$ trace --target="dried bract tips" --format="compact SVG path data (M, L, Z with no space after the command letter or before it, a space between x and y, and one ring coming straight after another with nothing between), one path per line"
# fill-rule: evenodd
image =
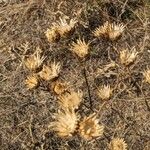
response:
M49 42L57 42L55 41L59 40L60 36L57 30L57 27L53 26L49 29L48 28L46 32L45 33L45 34Z
M72 112L67 110L66 110L64 111L59 111L56 115L55 113L55 118L56 120L52 123L51 124L49 127L56 132L57 132L58 136L63 137L61 138L65 137L69 137L73 135L72 134L75 132L77 125L78 117L73 110Z
M134 62L136 58L138 53L135 48L130 51L127 49L121 51L120 54L120 60L121 64L126 65L124 66L129 66L130 65Z
M98 95L102 100L106 100L110 99L110 98L112 94L113 89L108 85L104 85L98 88Z
M73 19L71 19L68 23L67 19L63 18L64 19L60 18L60 21L57 23L56 24L57 30L60 35L61 36L65 36L69 34L74 28L76 23L77 23L77 20Z
M72 47L71 48L72 52L73 52L81 58L84 58L89 52L88 53L89 47L89 43L86 43L84 40L78 39L76 43L74 42L72 43Z
M61 67L60 63L53 62L52 64L51 62L51 64L47 66L48 65L43 65L43 68L41 72L39 72L40 77L45 80L48 81L53 79L53 80L57 78L59 75L60 71L60 67Z
M63 109L68 109L72 110L77 109L81 101L82 101L83 93L80 91L76 92L73 91L69 92L67 94L67 92L60 96L59 97L59 101L58 102Z
M79 130L78 130L80 135L82 135L80 136L87 140L91 140L91 139L99 137L103 135L104 130L104 126L103 125L99 125L98 123L99 121L100 120L96 119L96 115L94 114L90 115L89 117L85 117L79 124Z
M37 50L36 52L25 60L25 66L31 71L37 71L41 66L45 58L42 56L42 58Z
M148 69L144 71L143 74L143 75L145 79L144 81L150 84L150 69Z
M29 75L25 81L25 83L28 89L32 89L37 87L38 85L38 79L37 75L30 75L30 77Z
M115 138L110 142L109 146L109 150L127 150L127 145L124 140L125 139L119 138Z

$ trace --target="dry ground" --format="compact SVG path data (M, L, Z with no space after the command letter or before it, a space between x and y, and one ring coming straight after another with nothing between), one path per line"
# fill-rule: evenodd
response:
M0 146L2 150L25 150L29 149L42 150L81 150L107 150L108 144L113 137L117 137L124 138L127 144L129 150L150 150L150 124L149 120L150 116L150 85L143 82L143 77L142 73L150 64L150 24L149 20L150 16L150 2L142 0L109 0L53 0L11 0L8 2L0 2ZM82 117L89 114L93 111L98 111L99 106L103 106L99 114L100 123L104 125L105 129L103 137L98 139L94 140L88 142L82 139L77 135L67 139L62 139L46 128L53 119L53 113L57 111L57 98L51 91L47 91L46 86L38 89L29 91L24 84L27 73L22 62L25 57L34 52L36 47L40 47L43 51L43 55L47 56L47 60L55 60L60 61L62 65L61 76L61 80L69 81L73 88L83 90L84 94L84 100L81 105L79 111ZM66 15L72 18L76 17L78 21L75 31L69 38L63 38L56 44L50 44L45 37L44 33L48 27L60 17ZM127 25L123 36L116 42L112 43L108 41L94 38L91 31L108 20L112 22L122 22ZM78 60L69 50L70 43L79 37L83 37L87 41L91 41L90 50L90 55L85 63L87 77L91 94L92 108L90 108L89 95L85 80L85 76ZM128 71L124 70L122 66L107 70L103 75L96 70L103 68L112 61L114 61L119 64L117 51L125 47L131 48L134 46L139 51L138 58ZM99 99L96 93L97 87L103 84L109 84L115 88L112 98L104 105Z

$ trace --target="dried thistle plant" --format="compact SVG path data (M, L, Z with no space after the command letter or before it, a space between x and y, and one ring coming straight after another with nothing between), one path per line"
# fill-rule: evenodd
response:
M66 82L55 81L57 82L53 82L51 85L51 86L53 90L56 94L60 95L67 91L69 87L68 88L68 83Z
M51 63L48 67L47 65L43 65L43 67L41 71L40 73L39 71L39 76L43 79L47 81L54 79L58 77L60 72L60 67L61 67L60 63L52 62L54 63Z
M81 58L84 58L89 52L88 53L89 47L89 43L86 43L84 40L83 38L83 40L79 39L78 39L76 43L74 42L72 43L72 47L71 48L72 52L73 52Z
M111 97L113 90L110 86L111 85L104 85L98 88L98 96L103 100L107 100Z
M41 66L45 58L44 57L44 56L41 57L38 50L37 52L36 50L36 52L25 60L25 62L24 62L26 67L31 71L37 71Z
M81 91L76 92L72 91L70 92L67 93L67 92L62 95L59 96L59 101L58 102L63 109L68 109L72 110L77 109L82 100L83 94Z
M127 150L127 145L124 140L125 139L119 138L115 138L110 142L109 147L109 149L112 150Z
M26 80L25 79L25 83L28 89L32 89L37 87L38 85L38 79L37 75L33 74L35 75L32 75L28 76Z
M102 136L104 131L104 127L105 126L101 125L98 124L99 120L97 119L96 118L95 112L93 115L92 113L89 117L85 117L79 124L79 128L78 131L81 136L82 137L87 140L90 140L94 138Z
M145 82L149 83L150 85L150 69L148 69L144 71L143 73L144 79L145 77Z
M63 138L64 136L64 138L67 137L65 138L72 136L72 135L75 131L77 126L78 117L76 113L74 111L70 111L66 110L64 111L59 111L56 115L55 113L55 118L56 120L50 124L52 125L48 126L54 131L57 132L58 136Z
M45 34L49 42L56 42L59 38L60 36L57 30L57 27L53 25L51 28L46 30Z
M124 66L129 66L130 65L134 62L136 58L138 53L134 47L130 52L128 49L126 49L121 51L120 54L120 60L121 64L126 65Z
M64 18L60 18L60 21L55 24L57 28L57 30L61 37L62 36L63 37L67 35L74 29L75 25L77 22L77 20L75 19L71 19L70 21L66 21L68 20Z
M98 29L97 27L93 33L95 37L102 37L100 36L107 38L108 38L112 41L116 40L116 38L117 40L119 36L120 37L123 32L125 28L126 27L122 24L110 23L108 21L104 23L104 25L98 27Z

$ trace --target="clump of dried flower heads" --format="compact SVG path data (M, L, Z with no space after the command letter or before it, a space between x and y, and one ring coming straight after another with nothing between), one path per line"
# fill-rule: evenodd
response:
M56 63L55 61L48 65L45 65L44 63L45 57L40 55L41 51L41 49L39 48L37 48L35 53L31 55L26 59L25 59L24 63L27 69L29 70L30 74L35 74L33 75L28 76L26 80L25 81L26 86L27 84L28 89L32 89L38 87L40 84L41 79L45 80L46 81L54 81L58 79L60 72L60 70L61 66L59 62Z
M60 37L65 37L71 33L74 29L75 27L76 22L77 24L77 20L75 19L63 18L59 18L61 19L57 22L53 23L53 24L50 28L49 27L45 33L45 35L47 38L49 42L54 42L58 41Z
M125 28L126 27L122 24L113 23L109 23L108 21L103 24L105 25L100 26L93 31L94 36L97 37L103 37L108 38L112 41L117 40L122 34Z
M60 18L60 21L59 21L55 24L57 28L58 34L59 32L60 36L65 36L69 34L72 30L74 30L75 25L77 22L77 20L75 19L69 19L71 20L64 18Z
M119 138L115 138L110 142L109 146L109 150L127 150L127 145L125 141L123 140L125 139Z

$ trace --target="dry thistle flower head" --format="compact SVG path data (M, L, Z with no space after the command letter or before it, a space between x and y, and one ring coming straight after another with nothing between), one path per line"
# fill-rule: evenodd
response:
M108 38L113 41L117 39L123 32L125 27L123 24L121 24L109 23L108 21L104 23L104 25L98 27L98 29L97 27L93 33L95 37L99 37L104 36L102 37Z
M38 50L37 52L36 50L36 52L25 60L25 65L29 70L34 71L38 70L41 66L45 58L43 56L41 57Z
M127 49L121 51L120 54L120 60L121 64L125 65L126 66L130 65L134 62L136 58L138 53L135 48L131 51L130 51Z
M52 26L49 30L48 28L46 32L45 33L45 34L49 42L54 42L58 40L60 36L57 30L57 27L56 26Z
M84 40L78 39L76 43L74 42L72 43L72 47L71 48L72 52L73 52L79 56L80 58L84 58L88 53L89 47L89 43L86 43Z
M53 131L57 132L58 136L63 137L61 138L66 137L73 136L71 135L75 132L77 125L78 117L75 113L74 111L70 111L66 110L64 111L60 111L56 114L55 115L55 119L57 119L53 122L51 124L49 127L52 128Z
M107 36L108 38L108 30L109 24L107 20L104 24L105 25L100 26L93 31L94 36L97 37L101 37L102 36L106 38Z
M77 109L79 105L82 100L83 93L80 91L76 92L72 91L69 93L67 93L67 92L60 96L59 97L59 101L58 102L63 109L68 109L72 110Z
M48 81L54 79L56 79L59 75L60 71L60 67L61 67L60 63L53 62L53 64L52 62L49 66L43 65L43 70L42 68L41 72L39 72L40 77L45 80Z
M104 85L98 88L98 96L103 100L107 100L111 97L113 89L108 85Z
M109 147L109 149L112 150L127 150L127 145L124 140L125 139L119 138L115 138L110 142Z
M103 135L104 127L104 126L98 124L99 120L97 119L96 118L95 112L94 114L90 115L89 117L85 117L79 124L79 133L83 138L87 140L91 140L93 138L99 137Z
M54 92L59 95L62 94L67 91L68 87L68 83L64 82L56 81L57 82L53 82L51 86Z
M25 83L28 89L32 89L37 87L38 85L38 77L35 75L30 75L30 77L29 75L25 81Z
M145 82L149 83L150 85L150 69L148 69L144 71L143 73L144 79L145 77Z
M62 36L66 36L67 35L74 29L75 25L77 22L77 20L73 19L70 20L68 24L67 19L63 18L60 18L60 21L57 23L56 24L57 29L58 33Z
M126 27L122 24L121 24L111 23L113 24L109 24L108 29L108 35L109 39L113 41L119 38L123 32L125 28Z

